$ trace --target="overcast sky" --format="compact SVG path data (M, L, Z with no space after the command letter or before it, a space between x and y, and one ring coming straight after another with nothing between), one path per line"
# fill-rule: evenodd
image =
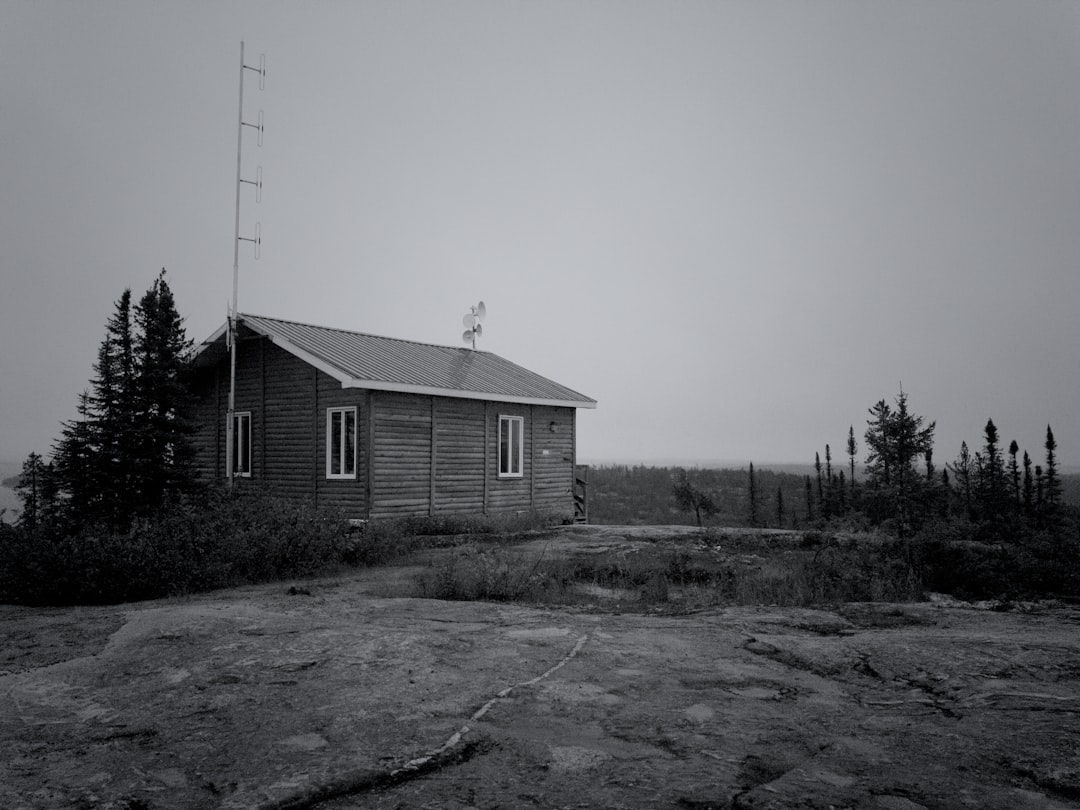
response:
M913 410L937 422L936 460L953 460L963 439L977 449L988 417L1041 464L1046 424L1052 424L1064 465L1080 465L1080 2L1034 2L509 1L465 2L73 2L0 0L0 459L20 460L33 450L48 454L62 421L73 417L114 302L126 286L139 298L164 266L191 338L202 341L225 320L232 280L240 42L251 66L267 53L266 90L246 71L244 120L266 113L264 146L248 128L243 137L244 176L264 168L262 203L246 185L241 194L241 236L262 225L261 259L244 243L240 264L240 311L435 343L460 345L461 316L481 298L489 313L479 345L599 400L597 410L578 412L580 459L811 461L827 442L840 457L850 424L861 441L870 405L905 390Z

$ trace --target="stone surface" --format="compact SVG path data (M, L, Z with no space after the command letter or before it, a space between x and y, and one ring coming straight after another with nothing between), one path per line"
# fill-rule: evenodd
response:
M116 607L37 610L0 605L0 750L0 807L11 810L92 807L106 810L305 807L358 808L577 807L856 808L870 810L1066 808L1080 800L1080 611L1061 605L1030 606L1014 613L975 609L949 600L907 605L852 605L820 609L716 608L687 615L635 614L483 603L454 603L380 597L383 572L374 570L302 583L311 596L289 596L288 583Z

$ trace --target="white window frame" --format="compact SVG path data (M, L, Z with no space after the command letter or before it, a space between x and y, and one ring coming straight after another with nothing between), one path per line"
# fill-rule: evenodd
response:
M250 478L252 466L252 411L238 411L233 413L233 424L232 437L233 444L231 460L233 469L228 472L234 477ZM239 453L241 449L247 450L244 454Z
M523 478L523 458L524 416L499 414L499 422L497 447L498 459L498 478ZM504 437L509 451L506 465L504 467ZM516 447L514 441L514 424L517 424L517 436Z
M326 430L326 478L332 480L356 480L358 471L358 434L359 430L358 415L358 409L355 405L345 407L333 407L327 409ZM352 437L352 470L345 470L346 453L348 432L347 427L350 416L353 424ZM339 435L338 447L334 447L333 427L335 419L340 414L342 418L342 429ZM334 459L339 463L339 472L332 472Z

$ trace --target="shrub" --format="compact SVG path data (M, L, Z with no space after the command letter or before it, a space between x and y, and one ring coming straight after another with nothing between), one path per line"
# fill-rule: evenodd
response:
M548 585L549 573L541 568L542 556L530 564L519 556L499 547L470 545L455 551L441 562L430 566L417 577L417 584L420 596L428 598L467 601L485 600L491 601L537 600Z
M138 519L126 533L111 533L93 526L47 525L34 532L7 532L0 550L0 601L36 604L113 603L195 592L234 585L310 575L349 562L350 549L346 522L336 513L278 499L255 489L245 488L233 492L211 490L173 501L151 518Z

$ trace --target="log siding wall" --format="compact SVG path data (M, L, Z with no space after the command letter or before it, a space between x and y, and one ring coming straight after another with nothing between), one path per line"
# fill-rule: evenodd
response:
M491 514L539 511L570 519L573 515L573 475L575 459L575 412L573 408L510 404L455 398L342 388L339 382L263 338L242 339L238 356L236 410L252 412L252 479L283 496L341 508L349 518L374 518L460 514ZM225 481L225 428L229 382L228 356L200 379L194 443L196 466L203 478ZM357 407L357 477L343 480L326 478L326 411L336 407ZM499 415L521 416L525 420L521 478L499 478Z

